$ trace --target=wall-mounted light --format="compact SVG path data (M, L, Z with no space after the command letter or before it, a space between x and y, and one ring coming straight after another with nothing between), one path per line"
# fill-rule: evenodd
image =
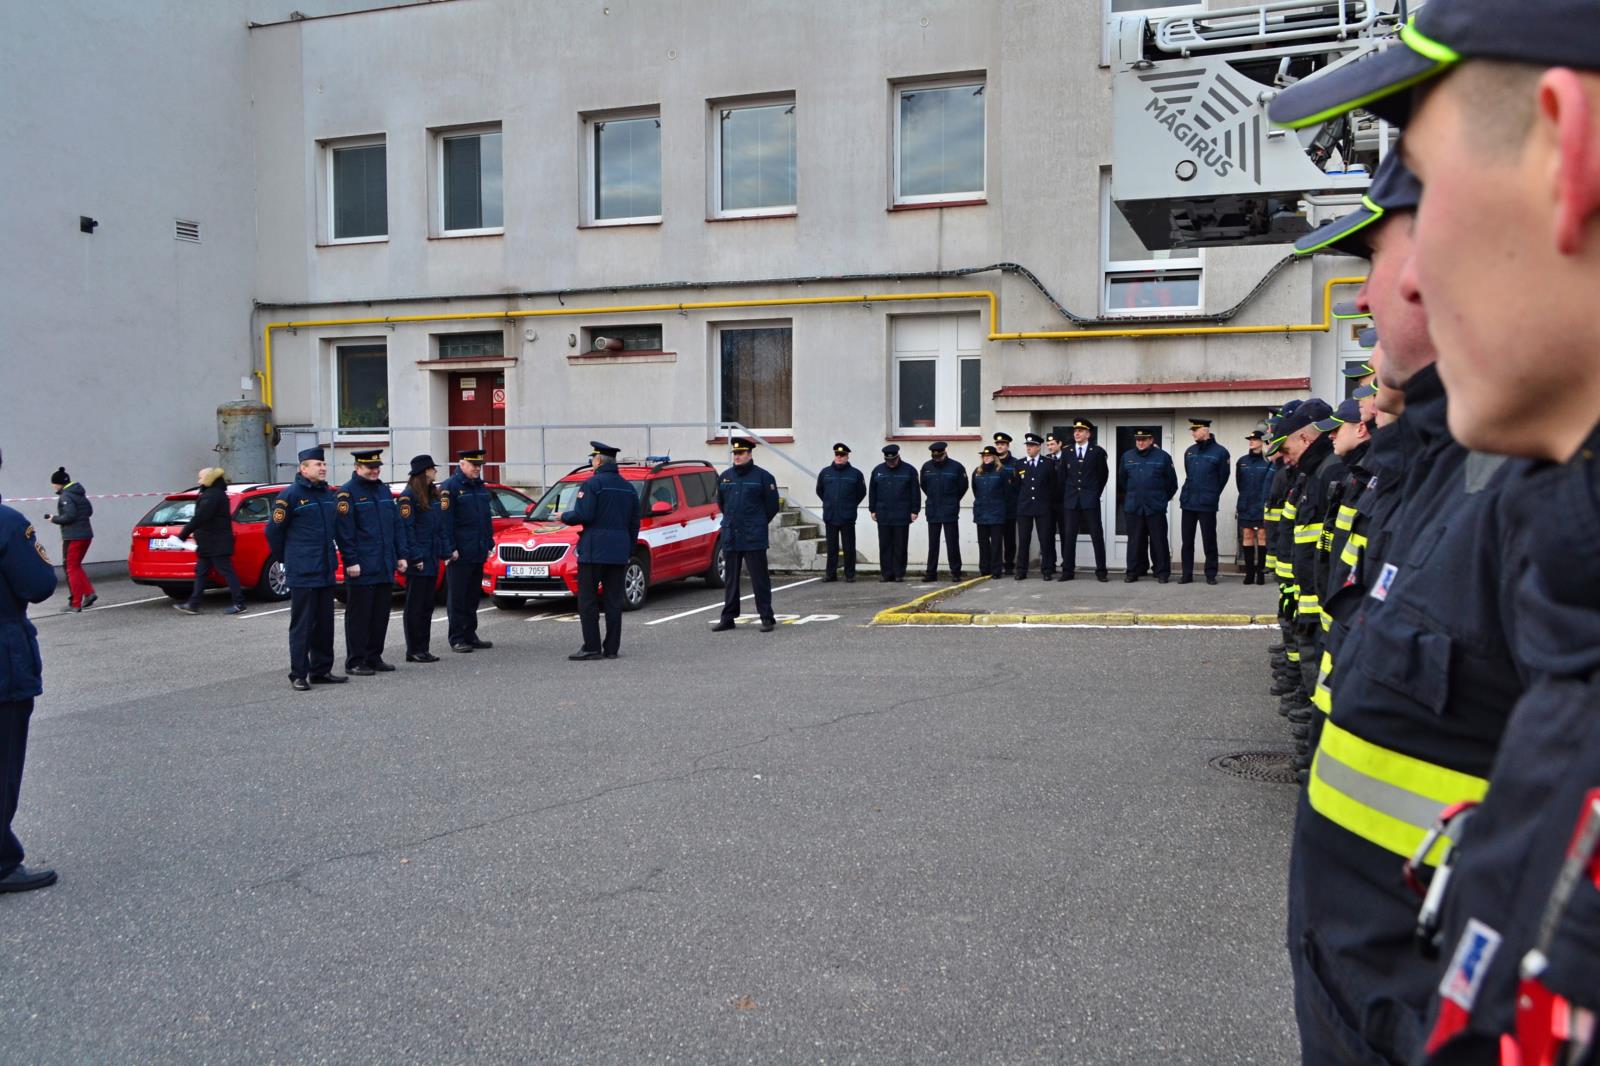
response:
M80 216L80 232L87 234L93 234L99 224L97 220L87 216Z

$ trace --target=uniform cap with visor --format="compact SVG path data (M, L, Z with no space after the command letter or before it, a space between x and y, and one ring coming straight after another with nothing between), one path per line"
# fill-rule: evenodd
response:
M1338 408L1325 418L1319 420L1314 423L1315 428L1324 432L1336 430L1340 425L1360 421L1359 402L1352 397L1342 401Z

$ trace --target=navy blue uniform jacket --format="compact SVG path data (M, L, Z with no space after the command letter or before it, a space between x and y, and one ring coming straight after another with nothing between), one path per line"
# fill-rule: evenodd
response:
M1221 494L1230 477L1230 452L1223 446L1213 439L1192 444L1184 453L1185 469L1185 480L1180 498L1180 506L1187 511L1214 512L1218 510Z
M1262 456L1248 452L1238 460L1236 466L1236 485L1238 494L1236 505L1236 519L1242 523L1263 524L1265 519L1264 512L1273 471L1272 464Z
M948 457L941 462L930 459L922 465L920 477L921 488L925 496L925 519L931 523L951 523L959 520L960 504L968 489L968 478L964 465Z
M448 558L450 551L444 531L445 517L440 505L440 494L436 488L430 488L429 506L425 508L418 506L416 494L408 486L397 499L397 508L401 523L405 528L408 559L413 568L421 566L424 573L435 572L428 568L439 560Z
M771 474L752 463L735 465L722 472L719 478L717 501L723 517L721 543L722 551L765 551L768 547L768 524L778 512L780 504L775 480Z
M561 515L563 524L583 526L578 543L578 556L580 563L603 565L625 564L630 560L637 540L641 519L641 506L639 496L633 485L622 478L615 463L609 462L601 465L579 489L572 508Z
M0 506L0 702L18 702L32 699L42 694L42 664L35 629L26 614L28 603L41 603L52 595L57 583L55 569L38 543L33 528L21 513L9 507Z
M451 551L459 552L460 561L473 564L486 561L492 548L493 534L492 515L489 491L481 478L468 478L459 471L442 483L440 506L445 515L443 525Z
M920 510L921 498L917 471L903 460L893 469L885 462L877 465L872 472L869 488L868 509L880 525L895 526L908 526Z
M389 486L381 481L369 481L357 476L342 486L336 496L337 540L341 556L346 560L346 584L373 585L393 583L398 560L412 558L406 529ZM348 575L348 568L352 562L360 567L360 576L353 578Z
M290 588L330 587L335 584L337 520L335 495L325 482L312 482L298 473L294 482L285 487L274 500L266 534L271 553L283 562Z
M1175 470L1170 457L1165 451L1152 445L1147 451L1141 452L1136 448L1126 451L1120 459L1125 491L1123 509L1125 513L1148 515L1164 514L1178 487Z
M867 494L865 479L859 470L847 462L841 466L830 463L819 472L816 485L816 493L822 505L824 523L834 525L843 525L857 522L858 507Z
M1060 471L1063 480L1062 507L1067 510L1094 510L1099 508L1102 495L1109 478L1108 456L1104 449L1094 444L1087 444L1084 459L1078 460L1075 442L1063 448Z
M1006 521L1006 488L1013 476L1009 470L997 464L992 467L980 466L975 469L971 478L971 486L974 500L973 507L974 522L978 525L1003 525Z

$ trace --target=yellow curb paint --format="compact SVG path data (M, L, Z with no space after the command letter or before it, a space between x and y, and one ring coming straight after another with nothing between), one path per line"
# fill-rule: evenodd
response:
M1028 620L1026 615L1002 613L1000 614L985 614L968 616L969 624L982 625L1005 625L1020 624Z
M922 609L939 601L988 580L986 575L928 593L904 604L884 609L874 616L872 624L904 624L912 619L928 614ZM964 620L958 624L967 624L971 615L942 615L945 620L934 624L956 624L949 619L960 618Z
M1166 614L1139 614L1136 619L1139 625L1251 625L1255 617L1248 614L1168 613Z
M1138 620L1136 614L1129 612L1077 612L1034 615L1025 616L1028 623L1061 625L1084 624L1117 626L1122 625L1135 625Z

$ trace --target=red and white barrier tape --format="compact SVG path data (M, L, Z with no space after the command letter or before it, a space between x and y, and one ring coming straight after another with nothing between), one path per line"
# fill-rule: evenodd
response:
M175 494L172 490L163 492L149 492L98 494L87 495L89 500L151 497L164 497ZM4 497L0 502L8 504L26 502L54 502L58 497L53 495L46 497ZM177 493L194 490L176 490Z

